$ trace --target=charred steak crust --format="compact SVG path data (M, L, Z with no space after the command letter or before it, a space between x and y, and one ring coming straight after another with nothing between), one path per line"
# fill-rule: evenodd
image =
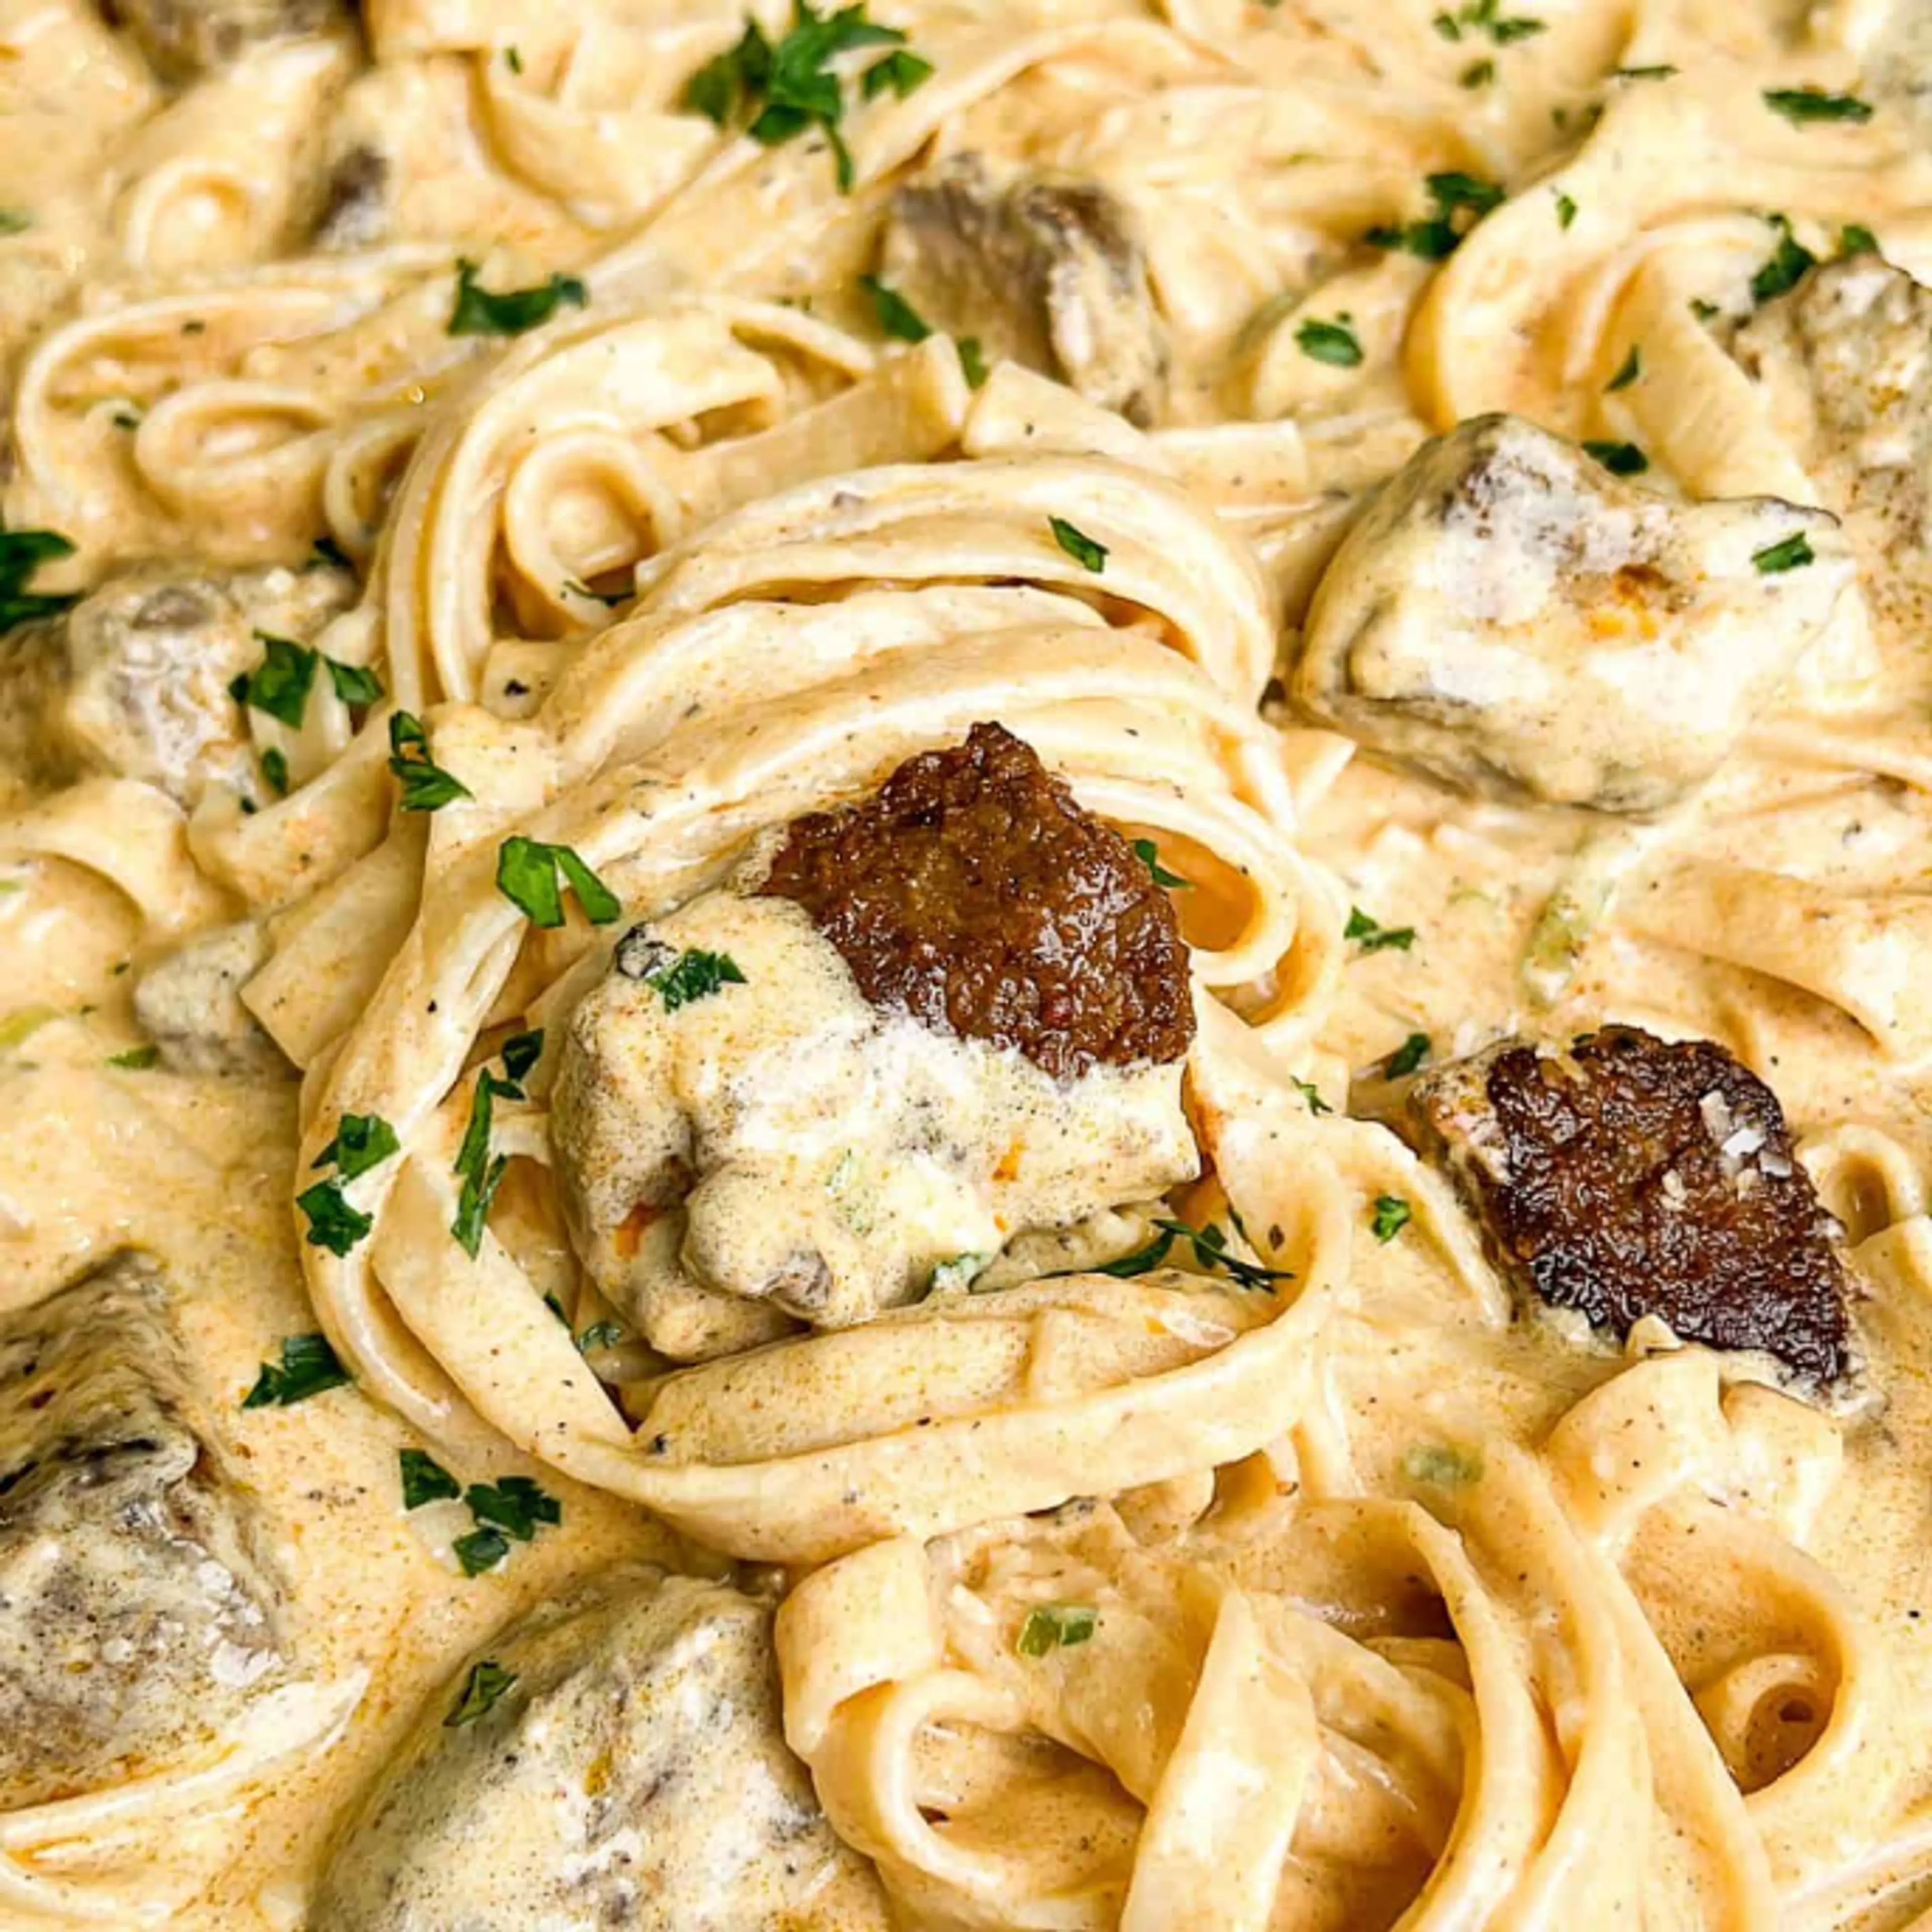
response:
M1054 1078L1077 1077L1096 1065L1176 1060L1186 1053L1195 1031L1186 948L1166 895L1120 835L1083 809L1028 746L997 724L980 723L963 746L917 755L901 766L871 800L794 822L760 890L799 903L844 959L865 998L878 1008L905 1012L932 1028L1012 1048Z
M1668 1043L1635 1028L1615 1025L1579 1038L1561 1058L1511 1042L1418 1082L1410 1096L1411 1124L1427 1148L1446 1159L1468 1196L1506 1274L1551 1307L1575 1310L1621 1340L1643 1316L1660 1316L1680 1338L1723 1349L1763 1350L1809 1381L1835 1381L1851 1366L1846 1277L1832 1242L1835 1228L1798 1161L1776 1096L1730 1054L1708 1040Z

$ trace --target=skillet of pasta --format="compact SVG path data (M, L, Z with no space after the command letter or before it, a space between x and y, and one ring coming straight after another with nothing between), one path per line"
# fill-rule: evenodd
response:
M231 1932L1452 1932L1932 1926L1932 730L1923 641L1932 586L1932 18L1910 0L869 0L0 1L0 1927Z

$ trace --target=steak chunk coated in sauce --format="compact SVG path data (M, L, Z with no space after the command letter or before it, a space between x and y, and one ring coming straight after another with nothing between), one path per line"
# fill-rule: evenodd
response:
M1706 1040L1666 1042L1632 1026L1611 1026L1579 1038L1561 1054L1510 1041L1419 1079L1408 1096L1410 1135L1451 1169L1482 1223L1494 1256L1517 1290L1622 1339L1643 1316L1660 1316L1680 1339L1720 1349L1763 1351L1812 1384L1836 1382L1852 1366L1846 1276L1833 1244L1837 1229L1797 1161L1779 1103L1770 1089L1722 1048Z

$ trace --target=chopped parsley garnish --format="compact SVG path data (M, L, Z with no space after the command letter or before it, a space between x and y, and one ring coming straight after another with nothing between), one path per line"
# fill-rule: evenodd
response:
M1495 45L1510 45L1546 31L1546 22L1530 16L1502 16L1499 0L1470 0L1454 14L1445 10L1434 16L1432 24L1440 37L1451 42L1460 42L1466 29L1472 33L1486 33Z
M1621 66L1613 70L1613 77L1625 80L1663 80L1675 76L1679 70L1673 64L1661 63L1646 65Z
M1344 930L1344 938L1358 942L1366 954L1391 948L1407 952L1417 937L1414 927L1388 928L1358 907L1352 908Z
M716 994L727 984L748 984L742 970L729 955L701 949L692 949L673 956L664 957L646 968L640 978L657 990L668 1012Z
M1228 1251L1227 1232L1213 1222L1198 1229L1178 1220L1156 1216L1153 1223L1156 1234L1142 1249L1099 1266L1094 1270L1126 1280L1136 1277L1162 1266L1178 1240L1190 1245L1198 1265L1208 1272L1222 1270L1240 1288L1273 1292L1275 1282L1293 1278L1291 1271L1274 1269L1237 1256Z
M1794 238L1789 220L1784 214L1774 213L1766 217L1779 237L1772 256L1753 274L1750 286L1754 300L1761 304L1790 290L1816 262L1816 257Z
M1572 225L1578 211L1577 204L1568 194L1558 190L1556 195L1556 207L1560 228L1567 230Z
M446 1728L465 1728L484 1717L518 1682L518 1674L504 1669L494 1660L484 1659L473 1665L466 1677L456 1705L444 1721Z
M1386 1074L1391 1078L1405 1077L1417 1070L1430 1054L1432 1043L1429 1034L1414 1031L1407 1036L1401 1046L1388 1057L1385 1064Z
M352 1379L325 1336L317 1332L286 1337L281 1343L280 1364L263 1363L256 1382L242 1401L244 1409L292 1406L326 1391L349 1384Z
M862 86L862 97L868 101L890 89L901 99L906 98L934 72L932 64L908 50L900 48L870 65L863 74Z
M620 1322L607 1320L592 1324L576 1337L576 1345L580 1352L616 1347L624 1342L627 1332Z
M1492 211L1507 197L1502 188L1460 170L1448 170L1428 175L1425 182L1435 206L1432 215L1399 226L1377 226L1367 230L1364 238L1369 244L1390 250L1401 250L1425 260L1442 260L1454 252L1468 230L1456 225L1456 214L1464 212L1476 220Z
M1319 1117L1332 1114L1334 1111L1331 1105L1325 1100L1315 1083L1291 1075L1292 1083L1304 1099L1311 1115Z
M1484 58L1472 63L1459 76L1459 84L1466 89L1475 90L1491 84L1496 76L1496 62L1490 58Z
M1624 362L1605 387L1605 393L1612 393L1631 386L1639 379L1642 373L1641 350L1639 345L1633 343Z
M1648 467L1648 460L1640 447L1629 442L1586 439L1582 446L1587 453L1616 476L1632 476L1644 472Z
M988 372L981 342L976 336L969 335L956 338L956 346L968 388L976 391L985 384Z
M1028 1613L1016 1642L1018 1654L1032 1659L1044 1658L1056 1648L1072 1648L1088 1642L1094 1635L1100 1620L1098 1610L1086 1606L1060 1604L1036 1606Z
M314 541L311 548L311 556L304 566L305 571L330 566L353 570L352 561L332 535L326 535Z
M1831 93L1813 85L1798 89L1763 89L1762 97L1768 106L1796 124L1827 122L1862 124L1870 120L1874 111L1870 104L1853 95Z
M823 133L832 154L840 191L849 192L854 177L851 158L838 130L846 110L844 97L830 62L846 52L872 46L904 49L906 37L900 30L868 20L865 0L823 16L806 0L795 0L791 26L778 42L770 41L755 20L748 20L738 42L702 66L686 85L684 102L722 128L736 121L758 142L769 147L782 144L815 127ZM868 68L860 85L868 100L890 88L903 97L930 76L931 64L908 52L892 54Z
M480 1071L472 1095L471 1114L453 1170L462 1180L457 1215L450 1232L471 1259L476 1258L490 1208L508 1166L508 1156L490 1156L490 1141L495 1096L521 1099L522 1090L512 1083L500 1080L486 1069Z
M278 795L286 796L290 790L290 775L286 756L279 748L271 746L262 752L260 760L262 772L270 787Z
M1143 838L1132 841L1132 850L1146 867L1156 885L1170 890L1190 889L1192 882L1165 868L1160 862L1158 848L1154 840Z
M561 305L584 307L590 297L581 279L554 272L545 283L520 289L494 292L482 287L477 280L478 263L464 257L457 264L458 287L446 332L452 336L509 336L519 334L549 321Z
M1816 558L1806 533L1801 530L1753 554L1751 561L1760 574L1780 574L1814 563Z
M542 1055L544 1039L544 1030L535 1029L507 1037L502 1048L501 1056L508 1080L520 1084L533 1068Z
M1061 550L1086 570L1097 574L1104 572L1109 549L1085 535L1071 523L1058 516L1051 516L1048 521L1054 540Z
M20 209L11 207L0 207L0 236L10 236L24 232L32 226L32 218Z
M1862 253L1878 254L1881 252L1879 242L1874 231L1862 224L1848 224L1841 227L1839 240L1840 256L1851 256Z
M231 694L247 706L262 712L292 730L299 729L320 660L319 652L291 640L260 632L255 634L266 649L262 664L230 686Z
M0 532L0 632L22 623L59 614L78 601L79 593L31 592L26 587L41 563L72 555L75 547L69 538L50 530L28 530Z
M1704 298L1692 298L1688 306L1694 317L1700 321L1707 322L1718 316L1721 313L1720 304Z
M1378 1196L1374 1202L1371 1226L1376 1241L1386 1245L1394 1240L1412 1218L1412 1209L1408 1200L1390 1195Z
M345 1257L372 1231L374 1218L347 1202L340 1180L333 1179L315 1184L297 1197L296 1204L308 1221L306 1238L309 1244L326 1250L338 1258Z
M149 1042L108 1057L107 1064L117 1068L129 1070L148 1070L159 1064L162 1052L158 1045Z
M380 702L385 691L378 674L368 667L350 664L325 656L324 660L336 695L345 705L368 706Z
M1303 321L1296 331L1296 341L1302 352L1311 359L1337 368L1351 368L1360 366L1364 357L1349 314L1344 313L1333 322L1310 317Z
M401 1486L404 1510L412 1511L436 1501L457 1499L463 1492L458 1480L425 1451L415 1448L404 1448L399 1452Z
M472 1578L497 1568L508 1556L508 1540L497 1530L486 1528L473 1531L454 1540L451 1546L466 1577Z
M552 929L563 925L562 890L566 884L574 891L586 917L596 926L611 923L620 915L620 902L577 853L570 847L542 843L519 835L506 840L500 848L495 881L500 892L539 928Z
M315 1171L334 1163L344 1180L353 1179L377 1166L399 1150L399 1142L393 1126L380 1116L352 1114L341 1115L337 1132L311 1164Z
M914 344L926 340L933 332L931 326L906 300L873 274L861 275L859 283L871 298L876 320L883 332L890 338Z
M392 752L388 767L402 784L401 808L412 812L434 812L455 800L474 796L461 782L435 764L429 752L428 734L419 719L412 714L399 710L390 717L388 730Z
M500 1530L514 1540L527 1543L533 1539L540 1525L559 1525L562 1520L562 1504L528 1477L506 1476L495 1484L472 1484L464 1493L465 1503L479 1526Z
M517 46L512 44L505 49L505 62L513 74L520 76L524 71L524 64L520 50Z

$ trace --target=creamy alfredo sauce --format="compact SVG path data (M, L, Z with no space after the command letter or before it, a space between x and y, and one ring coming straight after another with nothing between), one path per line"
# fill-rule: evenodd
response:
M710 1860L664 1924L1900 1926L1932 1906L1922 585L1932 302L1926 40L1912 8L1172 1L881 5L894 34L814 52L777 8L758 14L809 76L802 109L740 41L737 5L368 0L359 25L332 8L0 0L0 328L6 354L8 596L97 592L56 628L0 638L0 1294L23 1310L125 1248L154 1256L227 1477L247 1492L306 1713L185 1804L0 1820L0 1923L164 1923L208 1932L412 1922L371 1904L367 1864L392 1858L505 1925L589 1924L548 1812L498 1792L504 1844L407 1865L418 1794L358 1828L398 1762L433 1756L480 1660L548 1682L551 1611L637 1562L788 1593L782 1724L833 1831L807 1896L774 1904L769 1870L733 1890L728 1775L702 1753L652 1856ZM1773 1361L1679 1351L1654 1324L1620 1348L1572 1322L1528 1318L1440 1177L1380 1125L1390 1060L1433 1064L1517 1032L1566 1040L1609 1018L1721 1043L1774 1088L1844 1228L1860 1365L1845 1386L1794 1393ZM1181 883L1202 1026L1178 1113L1177 1069L1145 1066L1043 1100L1049 1082L985 1049L876 1021L822 944L727 882L761 833L867 790L911 754L998 717ZM699 1141L761 1179L719 1205L706 1285L646 1291L609 1170L572 1142L561 1043L616 986L647 1124L674 1089ZM1432 436L1502 412L1562 437L1564 530L1660 531L1649 577L1533 527L1538 509L1498 486L1486 549L1445 564L1434 497L1371 495ZM862 1250L836 1308L728 1292L791 1212L829 1214ZM864 1214L841 1204L890 1144L882 1103L926 1082L959 1100L961 1158L868 1181ZM632 922L742 966L679 1012L610 977ZM464 1486L520 1478L556 1505L477 1575L490 1526L448 1493L405 1508L406 1449ZM290 1340L326 1333L355 1385L244 1406ZM560 923L496 883L506 841L560 881ZM816 1072L788 1061L739 1108L730 1082L797 1036L816 1042ZM379 1120L397 1145L359 1174L340 1159L345 1120ZM640 1750L693 1720L679 1686L638 1706ZM745 1748L790 1794L774 1702Z

